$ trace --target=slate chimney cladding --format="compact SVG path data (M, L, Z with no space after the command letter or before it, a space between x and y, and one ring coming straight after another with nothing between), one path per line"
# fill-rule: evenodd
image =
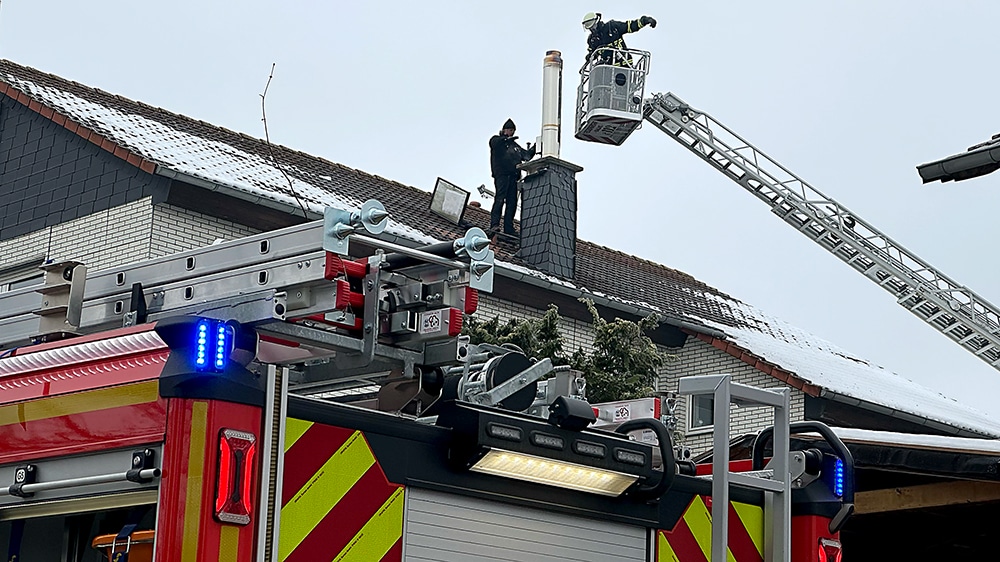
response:
M572 279L575 274L575 264L577 205L575 174L584 168L554 157L549 156L526 162L521 167L527 174L521 184L520 246L519 255L528 263L539 270L563 279Z

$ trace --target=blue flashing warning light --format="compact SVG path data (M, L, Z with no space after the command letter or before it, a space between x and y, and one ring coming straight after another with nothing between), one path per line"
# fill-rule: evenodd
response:
M215 360L215 365L216 369L223 369L225 366L225 358L228 341L228 332L226 326L220 323L217 329L216 336L216 344L215 349L216 353Z
M206 367L207 361L206 355L207 349L207 343L208 321L204 320L197 324L197 344L196 346L197 354L195 363L197 367L202 368Z
M195 365L198 370L208 370L211 366L212 370L221 371L225 369L228 356L232 346L231 328L222 322L203 319L198 322L196 330Z
M844 473L844 463L842 459L836 458L834 466L834 494L838 497L842 497L844 493L845 474Z

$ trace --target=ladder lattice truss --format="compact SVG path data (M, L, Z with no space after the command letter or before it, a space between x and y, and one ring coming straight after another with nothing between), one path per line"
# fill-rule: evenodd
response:
M1000 313L996 307L969 289L952 280L838 203L817 190L709 115L693 109L671 93L657 94L644 102L643 117L771 207L773 213L893 295L899 304L996 369L1000 370Z

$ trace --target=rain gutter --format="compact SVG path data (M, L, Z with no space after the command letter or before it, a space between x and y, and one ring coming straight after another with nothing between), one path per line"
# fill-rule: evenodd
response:
M953 436L979 438L984 437L997 438L998 434L983 430L958 427L934 420L850 396L825 388L821 388L820 397L901 420Z

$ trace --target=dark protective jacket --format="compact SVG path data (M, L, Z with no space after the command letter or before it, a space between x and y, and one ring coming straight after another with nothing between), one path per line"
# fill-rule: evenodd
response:
M623 34L636 32L644 26L639 19L622 22L614 20L604 21L599 21L588 37L588 60L595 51L603 47L608 47L620 50L624 50L628 48L625 43L623 38ZM600 62L610 64L614 61L608 60L604 60Z
M490 152L491 171L493 177L506 176L520 176L520 171L516 169L518 164L531 159L535 154L535 147L526 150L517 144L516 137L506 137L501 134L497 134L490 138L489 142Z

